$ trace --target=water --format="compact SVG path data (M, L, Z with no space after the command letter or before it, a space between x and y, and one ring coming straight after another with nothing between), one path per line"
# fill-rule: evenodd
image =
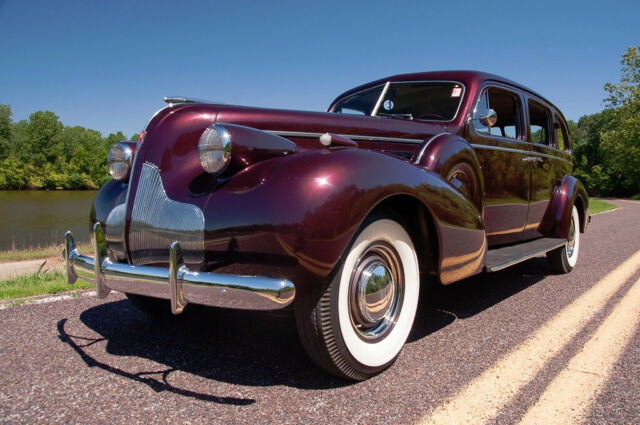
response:
M63 243L64 233L71 229L77 242L89 241L89 233L90 229L89 216L92 203L98 191L0 191L0 250L18 249L59 244Z

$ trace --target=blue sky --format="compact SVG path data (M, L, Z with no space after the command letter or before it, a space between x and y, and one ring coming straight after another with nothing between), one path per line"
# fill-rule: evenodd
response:
M549 98L571 119L602 110L603 83L618 81L620 74L619 56L630 46L640 45L640 1L600 2L493 1L453 2L403 1L223 1L38 1L0 0L0 103L11 105L16 122L39 110L53 110L65 125L81 125L107 134L121 129L127 136L141 130L166 95L181 95L246 105L296 109L323 110L336 95L356 85L388 75L438 69L474 69L495 73L525 84Z

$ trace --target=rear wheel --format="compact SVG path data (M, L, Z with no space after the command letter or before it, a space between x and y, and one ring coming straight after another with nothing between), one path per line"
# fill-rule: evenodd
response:
M579 217L577 208L573 205L568 238L567 243L563 246L547 253L547 257L552 271L562 274L569 273L573 268L577 262L580 244Z
M363 381L389 367L398 356L412 328L417 308L419 293L419 272L418 261L411 238L398 222L388 219L371 220L361 228L341 266L331 281L301 297L296 297L296 320L303 345L313 360L324 369L340 377Z

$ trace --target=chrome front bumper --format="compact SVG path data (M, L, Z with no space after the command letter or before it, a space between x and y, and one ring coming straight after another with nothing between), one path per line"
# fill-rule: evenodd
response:
M170 268L132 265L112 262L107 256L107 244L101 224L96 223L93 228L93 238L94 258L78 253L71 231L65 234L65 248L64 252L67 280L71 284L80 278L94 284L99 298L105 298L112 290L170 300L171 309L174 314L180 314L188 303L219 307L254 310L270 310L279 309L290 305L295 296L295 287L291 281L257 276L243 276L201 272L190 270L184 265L180 245L176 240L169 247Z

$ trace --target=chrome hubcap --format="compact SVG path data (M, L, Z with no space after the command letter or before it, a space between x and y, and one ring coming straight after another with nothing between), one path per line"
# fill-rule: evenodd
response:
M566 251L567 251L567 256L570 257L572 256L575 248L576 226L574 221L572 217L569 232L569 239L568 239Z
M366 249L358 260L351 276L349 290L349 313L352 325L361 338L368 341L383 339L391 330L396 322L402 306L402 297L404 290L404 280L398 254L389 244L382 242L375 242Z

